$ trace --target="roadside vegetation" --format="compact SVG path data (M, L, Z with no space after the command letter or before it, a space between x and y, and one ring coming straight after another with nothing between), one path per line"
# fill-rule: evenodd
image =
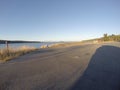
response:
M22 47L16 48L9 48L11 47L7 48L1 48L0 51L0 61L8 61L9 60L17 57L25 54L33 51L37 50L37 49L33 47L23 46Z
M91 42L95 43L94 42L100 43L109 42L113 41L111 42L120 42L120 35L114 35L116 34L109 35L106 33L107 34L103 34L103 37L94 39L87 40L83 40L82 43L93 43Z
M104 34L103 39L102 37L103 41L119 41L120 43L120 35L116 35L112 34L113 35Z

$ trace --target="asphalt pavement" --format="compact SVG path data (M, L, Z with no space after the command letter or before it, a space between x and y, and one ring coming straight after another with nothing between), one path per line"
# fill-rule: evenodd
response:
M81 45L66 47L56 48L52 48L42 49L28 54L17 58L8 62L0 64L0 90L120 90L120 48L118 47L120 44L118 43L117 42L118 46L114 46L117 44L93 44Z

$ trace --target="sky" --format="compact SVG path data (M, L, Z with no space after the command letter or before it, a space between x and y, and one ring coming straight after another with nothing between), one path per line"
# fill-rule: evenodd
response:
M0 39L15 40L27 40L32 41L30 40L41 41L78 41L95 38L102 37L104 33L113 34L120 34L120 0L0 0Z

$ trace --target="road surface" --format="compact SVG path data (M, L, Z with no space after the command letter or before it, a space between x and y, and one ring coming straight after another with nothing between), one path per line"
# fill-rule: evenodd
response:
M54 48L42 49L20 57L6 63L0 64L0 90L120 90L120 48L118 47L120 43L113 43L111 44L99 44L79 45L75 46L58 48Z

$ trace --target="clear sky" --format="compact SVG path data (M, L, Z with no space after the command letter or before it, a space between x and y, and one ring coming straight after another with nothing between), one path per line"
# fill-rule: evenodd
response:
M94 38L101 37L104 33L113 34L120 34L120 0L0 0L0 39L19 40L24 40L53 41L79 41L81 40Z

